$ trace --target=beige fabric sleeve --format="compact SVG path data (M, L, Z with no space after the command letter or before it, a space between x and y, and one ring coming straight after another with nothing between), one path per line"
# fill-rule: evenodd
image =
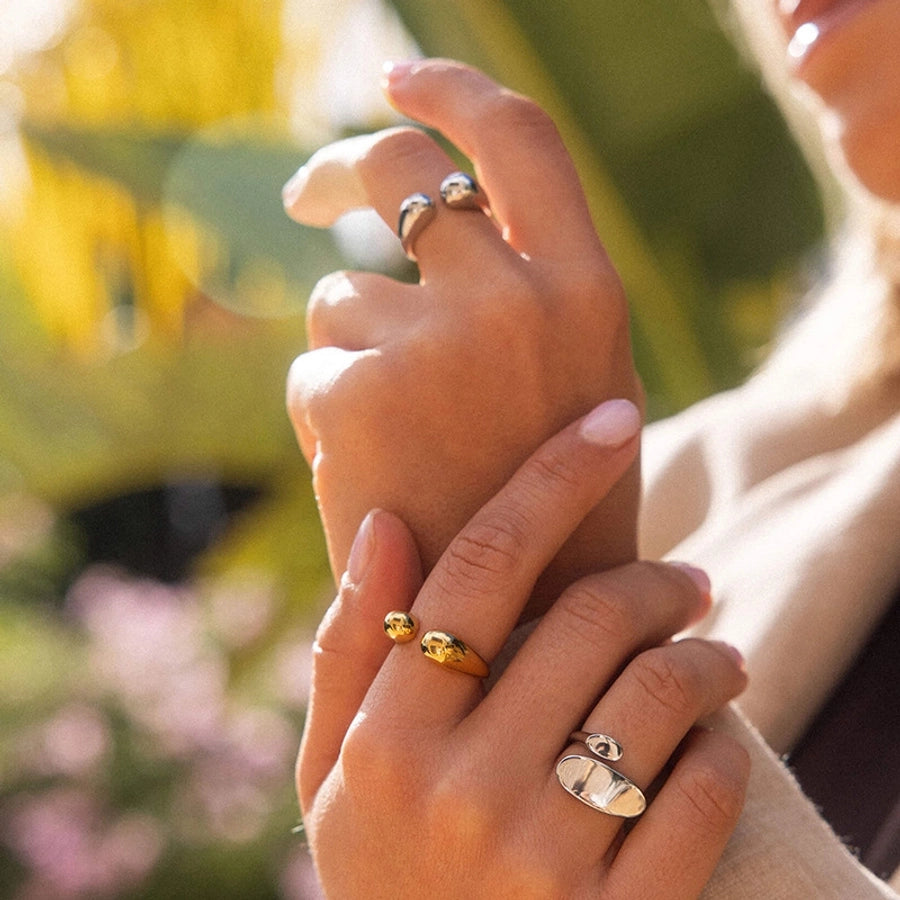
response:
M752 754L752 772L745 810L720 863L702 895L703 900L867 900L897 900L898 894L860 865L834 834L799 788L785 767L737 710L728 710L709 723L717 730L728 732L742 742Z

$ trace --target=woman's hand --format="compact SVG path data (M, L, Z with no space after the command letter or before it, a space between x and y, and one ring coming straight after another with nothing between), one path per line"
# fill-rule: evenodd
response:
M395 229L401 200L420 190L436 199L437 215L414 242L422 279L414 286L369 273L335 273L321 280L311 297L308 315L309 352L296 361L289 376L289 408L303 452L312 464L334 572L343 571L353 535L366 511L377 506L393 511L412 528L427 572L460 528L542 441L607 397L627 397L640 403L641 391L631 360L627 311L622 286L596 234L575 170L552 122L533 102L503 89L470 68L444 60L397 65L386 75L388 99L403 113L441 131L474 161L477 178L490 200L493 215L447 208L439 199L438 185L457 166L431 138L418 129L400 128L344 141L318 151L285 189L286 208L297 220L325 227L350 208L370 205ZM583 573L634 559L638 483L637 463L567 544L544 586L555 593Z
M737 656L725 645L696 640L662 643L709 609L708 584L696 570L657 563L636 563L582 579L564 592L486 694L479 679L447 669L424 658L416 641L394 646L382 634L382 618L391 610L409 610L424 629L445 629L463 638L490 663L506 642L537 577L587 511L603 498L630 464L637 449L638 415L630 404L613 400L545 443L456 536L423 585L412 535L396 517L382 511L368 515L353 547L348 572L316 638L311 703L298 766L298 790L311 849L327 895L342 898L472 897L599 898L695 898L709 877L739 816L748 775L747 753L728 737L692 728L698 720L738 694L746 682ZM612 766L645 790L654 780L661 782L644 815L625 833L622 819L592 809L567 794L554 774L557 761L567 751L590 755L568 739L571 732L582 729L610 734L622 744L625 754Z

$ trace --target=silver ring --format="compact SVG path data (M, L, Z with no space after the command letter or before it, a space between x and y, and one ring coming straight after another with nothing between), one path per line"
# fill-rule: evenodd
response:
M400 239L404 252L410 260L417 261L413 248L414 242L436 215L436 210L434 202L429 196L423 193L417 192L407 197L400 205L397 233Z
M600 733L591 733L584 731L576 731L570 737L571 741L582 743L595 755L607 761L617 761L622 757L623 751L622 747L615 739L608 735Z
M614 817L633 818L643 813L646 807L646 799L642 791L628 778L599 760L591 757L573 754L565 756L556 766L557 778L564 789L581 802L600 812Z
M488 210L488 204L487 199L477 183L472 177L463 172L454 172L447 176L440 185L440 194L445 204L452 209L475 209Z

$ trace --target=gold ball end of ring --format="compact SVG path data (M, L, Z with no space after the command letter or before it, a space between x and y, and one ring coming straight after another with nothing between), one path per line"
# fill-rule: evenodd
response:
M429 196L423 193L414 193L406 198L401 204L399 214L397 233L404 251L410 260L417 261L414 252L414 242L436 215L436 210L434 202Z
M646 799L641 789L625 776L597 759L574 754L566 756L557 763L556 773L561 786L573 796L590 807L607 815L624 818L632 818L642 814L646 807Z
M454 670L480 678L486 678L489 674L489 668L483 659L460 639L451 634L441 631L429 631L423 637L420 645L423 653L426 657L441 665Z
M414 639L418 630L418 624L414 617L404 611L392 611L385 616L383 624L384 630L387 636L396 643L405 643Z
M440 185L440 195L447 206L453 209L479 209L486 210L488 206L487 199L477 183L472 177L463 172L454 172L447 176Z

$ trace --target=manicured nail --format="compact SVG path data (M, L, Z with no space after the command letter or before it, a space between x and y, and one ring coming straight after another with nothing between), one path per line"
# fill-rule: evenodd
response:
M288 209L292 207L299 198L307 184L309 175L307 167L303 166L294 174L284 186L282 190L282 198L284 207Z
M372 556L375 542L374 525L375 510L366 515L357 532L352 545L347 564L347 574L352 584L359 584L363 578Z
M583 419L579 428L580 435L586 440L592 443L613 448L624 445L638 434L641 426L641 416L636 406L626 399L613 399L605 402L596 408Z
M413 65L413 61L407 60L387 60L382 67L382 88L393 88L402 81L409 75Z
M703 570L687 563L675 561L667 561L667 563L687 575L694 583L700 592L705 596L711 596L711 581L707 573Z

